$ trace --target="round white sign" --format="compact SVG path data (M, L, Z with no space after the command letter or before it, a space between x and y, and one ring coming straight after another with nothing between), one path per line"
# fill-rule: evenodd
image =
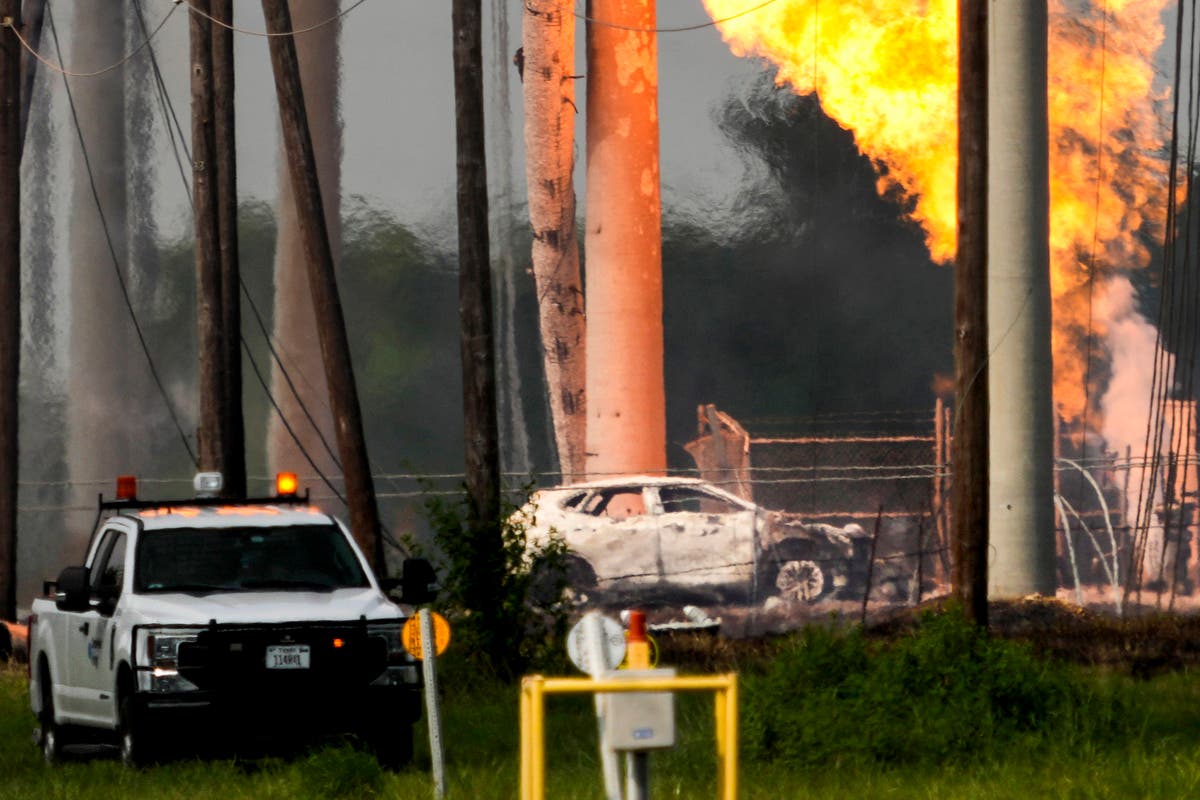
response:
M601 672L616 669L625 656L625 630L617 621L598 612L587 612L571 629L567 636L567 645L568 655L573 664L583 672L594 676ZM599 653L599 664L593 664L594 654L598 649Z

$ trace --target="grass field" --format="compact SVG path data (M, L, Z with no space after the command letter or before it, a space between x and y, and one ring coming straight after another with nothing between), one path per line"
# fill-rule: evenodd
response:
M1092 723L1091 708L1054 707L1044 720L983 749L966 747L938 755L894 758L879 750L863 757L862 741L833 742L822 738L827 729L852 738L856 727L872 726L863 702L891 703L919 743L951 721L955 706L939 707L924 688L920 708L902 708L904 698L876 698L852 681L812 679L813 693L827 692L829 701L813 705L813 717L798 720L819 756L809 759L768 754L748 729L740 773L742 798L1146 798L1200 797L1200 678L1182 671L1141 682L1109 673L1071 669L1070 679L1085 687L1097 714L1118 708L1121 725ZM431 798L428 752L419 729L416 765L398 775L381 771L371 758L342 744L288 757L251 760L183 760L137 771L123 768L112 753L95 754L52 767L43 764L29 737L35 722L28 708L24 670L16 665L0 669L0 799L173 798ZM517 793L517 696L515 688L474 677L464 665L449 661L444 672L448 796L455 798L514 798ZM600 798L594 722L588 700L554 697L549 703L549 798ZM711 704L707 697L680 697L677 722L681 740L677 750L652 756L653 798L707 798L715 796ZM743 721L750 725L774 705L789 701L775 696L789 673L769 670L786 660L767 648L745 657L716 659L743 671ZM801 653L798 669L846 671L817 641L791 650ZM923 674L930 670L919 659L942 657L929 646L884 664L891 671L915 664ZM871 673L877 687L889 679L877 671ZM1019 675L1021 667L1005 661L1000 665Z

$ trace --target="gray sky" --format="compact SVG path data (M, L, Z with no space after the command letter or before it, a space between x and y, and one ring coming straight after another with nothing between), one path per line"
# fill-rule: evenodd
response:
M452 224L454 188L454 120L449 3L408 0L368 0L344 18L342 36L342 112L344 123L343 194L362 194L393 210L403 220L440 228ZM725 144L712 118L712 110L734 88L762 71L759 62L733 57L712 27L659 36L662 175L666 203L721 204L741 181L743 164ZM240 188L243 194L273 201L276 181L276 149L274 92L265 39L239 34L237 41ZM156 41L177 109L187 109L187 30L185 14L177 12ZM514 144L513 171L517 193L524 196L520 86L509 59L520 43L520 1L507 0L510 31L509 52L503 57L510 76L509 111ZM709 19L699 0L670 0L660 3L659 24L665 28L693 24ZM238 2L236 25L255 30L264 30L259 3ZM493 0L487 1L484 59L491 63ZM578 140L582 153L586 80L580 82ZM168 0L150 0L145 4L151 19L158 19ZM583 24L579 23L577 72L584 73ZM489 104L489 128L499 122L495 102ZM486 76L490 94L497 78L491 71ZM580 169L578 191L582 209L583 175Z

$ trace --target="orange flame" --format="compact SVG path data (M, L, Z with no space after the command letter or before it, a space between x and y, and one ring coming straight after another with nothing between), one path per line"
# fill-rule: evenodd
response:
M1167 0L1107 0L1107 13L1075 0L1051 0L1049 46L1050 197L1055 398L1066 419L1082 418L1086 407L1097 408L1097 370L1092 368L1093 386L1085 388L1088 331L1102 341L1107 325L1094 316L1092 274L1100 281L1117 271L1144 267L1150 257L1140 237L1160 234L1167 190L1162 145L1166 138L1159 110L1168 93L1155 82L1153 56L1163 40L1162 13ZM802 94L816 92L827 115L854 133L859 149L874 161L880 174L876 190L916 201L909 216L923 228L932 259L945 263L955 256L956 216L957 0L782 0L718 26L735 55L764 57L777 67L776 81ZM745 0L703 0L714 20L745 12Z

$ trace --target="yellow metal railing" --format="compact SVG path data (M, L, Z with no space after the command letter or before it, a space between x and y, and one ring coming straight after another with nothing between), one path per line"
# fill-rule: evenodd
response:
M681 692L713 691L714 697L717 766L717 800L735 800L737 792L737 673L728 673L719 675L632 679L549 678L537 675L527 676L522 680L520 702L520 800L545 800L545 695L662 691Z

